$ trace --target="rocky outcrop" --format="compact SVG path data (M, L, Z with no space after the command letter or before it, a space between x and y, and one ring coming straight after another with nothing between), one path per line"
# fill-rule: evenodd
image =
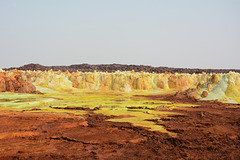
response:
M5 92L5 91L21 93L37 93L35 86L43 87L61 91L62 90L69 91L75 88L96 91L132 92L138 90L157 91L168 91L179 92L177 96L183 95L187 97L208 100L219 100L227 102L234 102L240 103L240 73L230 72L226 74L204 73L199 74L179 73L171 74L173 73L160 73L160 74L153 72L152 73L146 72L124 71L125 72L117 71L112 73L104 72L71 72L73 73L58 71L56 72L52 70L46 71L16 71L4 71L0 72L0 92Z
M36 92L36 88L32 83L26 76L25 74L17 71L12 71L10 72L0 72L0 92L7 92L24 93L41 93L37 91Z
M179 91L183 94L188 97L193 97L201 99L210 100L232 100L239 103L240 101L240 73L230 72L226 74L207 74L209 73L194 74L174 73L176 74L167 73L163 73L157 74L157 73L126 71L122 72L118 71L113 73L103 72L68 72L60 72L62 71L55 72L51 70L42 72L42 71L27 72L31 78L32 82L37 86L45 87L57 90L65 89L71 89L75 88L92 90L105 91L128 92L132 92L138 90L143 90L152 91L156 90L165 91L173 91L177 92Z

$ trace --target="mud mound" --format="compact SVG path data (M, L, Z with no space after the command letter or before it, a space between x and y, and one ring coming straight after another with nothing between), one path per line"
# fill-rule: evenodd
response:
M198 93L198 89L188 89L184 91L179 91L174 94L173 96L177 98L186 98L196 100L197 99L196 96Z
M35 64L31 63L20 67L16 67L6 68L3 70L10 70L14 69L23 70L39 70L44 71L51 70L56 71L60 70L65 72L66 71L73 72L77 71L88 72L98 71L107 72L114 72L118 70L121 71L130 71L134 70L136 72L144 71L147 72L164 73L166 72L175 73L200 73L204 72L209 73L227 73L231 71L237 72L240 73L240 70L232 69L199 69L179 68L159 67L146 66L144 65L132 65L112 64L102 64L98 65L82 64L78 64L67 66L44 66L39 64Z

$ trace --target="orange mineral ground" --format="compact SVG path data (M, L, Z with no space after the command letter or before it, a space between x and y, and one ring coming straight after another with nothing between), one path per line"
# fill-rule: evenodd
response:
M49 70L45 71L26 71L14 69L6 71L1 69L0 74L0 159L182 159L240 159L240 135L240 111L239 107L240 101L240 74L235 72L223 73L156 73L128 71L102 72L97 71L91 72L67 72Z

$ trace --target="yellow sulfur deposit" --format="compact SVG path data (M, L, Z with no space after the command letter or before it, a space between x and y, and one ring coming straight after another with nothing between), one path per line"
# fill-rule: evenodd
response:
M0 81L2 86L4 86L4 80L3 76L12 77L12 75L20 74L21 75L32 82L36 87L41 87L46 88L53 89L57 91L65 90L70 92L75 89L82 89L92 91L109 91L129 93L136 91L184 91L188 89L197 89L198 93L194 95L197 98L205 100L218 100L226 102L240 103L240 77L239 73L231 72L224 74L209 74L205 73L197 74L189 74L185 73L181 74L177 73L173 74L169 73L160 73L162 74L144 72L126 71L123 72L117 71L113 73L103 72L74 72L72 73L59 71L55 72L51 70L47 71L20 71L14 70L6 72L1 71L0 76L1 74ZM1 87L0 90L4 90Z

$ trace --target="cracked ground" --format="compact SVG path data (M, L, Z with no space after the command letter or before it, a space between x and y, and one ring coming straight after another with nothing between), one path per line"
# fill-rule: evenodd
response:
M28 159L240 159L240 110L238 105L231 105L218 102L204 101L190 101L200 106L196 107L188 107L176 108L171 112L177 112L182 115L169 115L153 123L163 126L169 131L177 134L174 137L167 134L155 131L150 131L146 128L133 126L132 124L123 122L111 122L106 120L115 117L92 113L82 116L77 115L70 113L49 113L17 111L0 111L0 159L17 159L21 160ZM172 99L168 96L151 96L147 98L180 102L186 102L190 100L178 99Z

